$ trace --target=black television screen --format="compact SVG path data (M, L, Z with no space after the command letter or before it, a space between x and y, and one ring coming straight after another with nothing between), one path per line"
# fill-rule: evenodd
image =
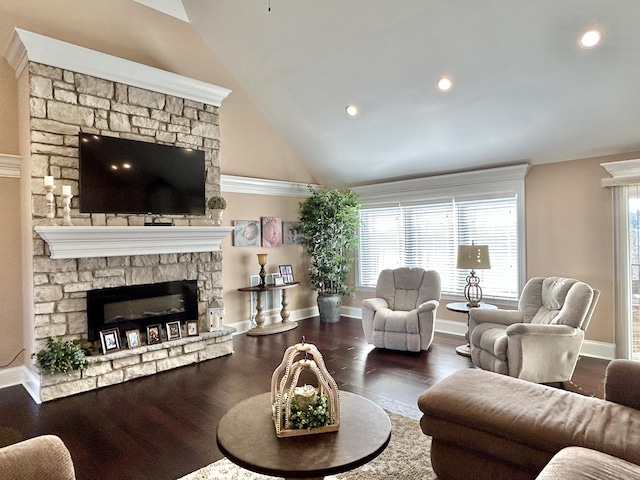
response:
M162 215L179 214L205 215L205 168L204 151L93 134L79 133L79 206L82 213L158 214Z

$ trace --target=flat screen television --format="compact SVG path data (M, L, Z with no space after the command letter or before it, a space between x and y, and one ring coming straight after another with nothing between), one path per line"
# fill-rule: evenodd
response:
M179 215L205 215L205 166L204 151L173 146L92 134L79 133L79 208L82 213L140 214Z

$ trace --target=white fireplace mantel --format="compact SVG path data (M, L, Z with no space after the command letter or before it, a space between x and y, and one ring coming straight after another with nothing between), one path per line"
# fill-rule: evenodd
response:
M48 244L52 259L60 259L140 255L178 253L193 253L220 250L222 240L234 227L208 226L36 226L35 230Z

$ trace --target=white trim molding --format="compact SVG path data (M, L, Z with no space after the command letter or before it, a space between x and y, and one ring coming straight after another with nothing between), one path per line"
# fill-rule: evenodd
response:
M36 226L35 230L48 244L52 259L62 259L157 254L205 252L220 250L221 243L225 236L232 231L234 227L200 226Z
M231 93L229 89L211 84L107 54L20 29L16 28L12 36L4 56L16 72L16 77L20 76L29 61L60 68L153 91L208 104L219 107L222 101Z
M601 185L604 187L609 187L635 185L640 184L640 159L639 159L604 163L599 164L612 176L601 179Z
M0 389L18 385L22 385L32 398L37 404L41 404L40 393L40 377L27 367L23 365L21 366L0 370Z
M0 177L15 178L20 178L21 174L21 163L22 161L21 156L5 154L0 154Z
M220 184L221 192L263 195L299 197L310 197L309 185L314 191L323 188L318 185L310 185L302 183L273 180L238 176L228 175L221 175Z

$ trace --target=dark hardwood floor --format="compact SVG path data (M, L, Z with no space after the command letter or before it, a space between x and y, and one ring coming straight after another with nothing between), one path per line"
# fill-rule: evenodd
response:
M108 479L175 479L222 458L215 441L216 424L227 410L241 400L269 390L271 375L282 359L285 349L305 336L307 342L316 344L340 389L363 395L385 408L417 419L420 415L415 402L424 390L456 370L474 367L468 358L457 355L454 348L461 343L460 337L437 333L430 351L416 354L379 350L365 343L359 319L342 318L338 324L324 324L316 318L299 322L299 328L284 333L261 337L235 336L234 342L235 353L225 357L86 393L37 405L20 385L0 390L0 444L48 433L59 435L70 450L79 480ZM608 361L586 358L580 359L572 382L563 387L584 394L602 397L604 372Z

